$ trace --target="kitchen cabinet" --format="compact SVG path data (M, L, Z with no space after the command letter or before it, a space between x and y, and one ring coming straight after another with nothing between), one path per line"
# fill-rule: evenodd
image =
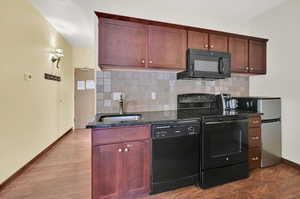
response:
M126 68L158 68L184 70L186 65L187 34L185 30L181 29L147 25L137 23L111 19L100 18L99 27L99 58L100 65L114 67L126 66Z
M121 66L140 67L144 68L146 64L147 52L147 26L142 24L111 19L101 18L99 22L99 63L102 65Z
M204 50L209 50L216 51L227 52L228 50L228 37L220 34L211 34L203 32L192 31L188 31L188 48Z
M266 74L266 42L259 41L249 40L249 72L255 74Z
M229 53L231 53L231 72L240 73L248 73L249 69L248 64L248 41L249 40L240 38L234 37L230 37L229 40Z
M259 116L253 116L249 118L248 140L248 159L249 169L253 169L260 168L261 166L261 117Z
M176 68L184 70L186 67L186 60L187 38L187 34L186 30L166 27L155 26L149 25L149 40L148 47L149 45L148 67L153 68L159 68L176 69Z
M210 50L214 51L227 52L228 52L228 37L223 35L214 34L210 34L209 37L209 46Z
M118 151L122 148L120 144L113 144L109 145L103 145L97 146L93 148L93 164L92 168L93 176L93 199L100 199L104 198L115 199L119 198L122 190L122 184L121 180L122 170L122 154Z
M150 151L149 153L150 147L150 140L146 140L142 141L128 142L123 144L125 152L123 158L124 172L124 190L125 190L124 194L127 199L132 196L136 196L145 194L149 193L150 189ZM128 152L126 152L127 148Z
M209 48L209 39L208 33L199 32L193 31L188 31L188 48L204 50L208 50Z
M225 52L230 52L232 55L232 72L237 73L244 73L249 75L266 74L266 49L267 39L206 29L154 21L129 17L97 12L96 13L99 18L99 64L102 69L140 69L144 70L149 69L165 69L179 71L185 70L186 66L186 52L187 48Z
M148 126L134 126L130 127L118 127L98 129L92 129L92 192L93 199L110 199L129 198L127 199L143 196L149 194L150 190L150 167L151 163L150 142L150 130ZM140 136L135 137L139 132Z

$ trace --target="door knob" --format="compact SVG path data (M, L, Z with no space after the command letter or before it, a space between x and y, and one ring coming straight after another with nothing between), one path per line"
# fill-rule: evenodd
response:
M150 59L149 63L152 64L153 63Z
M253 71L255 69L251 67L250 70Z
M144 58L141 62L142 63L144 64L145 62Z
M128 152L129 151L128 148L124 148L126 149L123 151Z
M206 45L203 47L208 48L208 44L204 44Z
M118 149L118 152L122 152L122 149Z

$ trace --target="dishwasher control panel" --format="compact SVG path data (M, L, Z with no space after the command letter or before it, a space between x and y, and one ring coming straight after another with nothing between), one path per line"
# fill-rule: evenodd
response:
M152 125L152 139L160 139L172 137L185 136L200 134L200 122L174 122L170 123L156 124Z

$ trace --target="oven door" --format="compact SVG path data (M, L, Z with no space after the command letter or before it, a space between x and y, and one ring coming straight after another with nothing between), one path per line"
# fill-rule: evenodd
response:
M244 118L226 119L214 118L203 121L202 136L202 168L205 169L221 167L239 163L248 161L248 119Z

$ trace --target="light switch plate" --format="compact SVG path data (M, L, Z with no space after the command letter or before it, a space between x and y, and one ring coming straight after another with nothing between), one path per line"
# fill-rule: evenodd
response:
M113 92L113 100L116 100L114 101L120 100L120 96L123 94L120 92Z

